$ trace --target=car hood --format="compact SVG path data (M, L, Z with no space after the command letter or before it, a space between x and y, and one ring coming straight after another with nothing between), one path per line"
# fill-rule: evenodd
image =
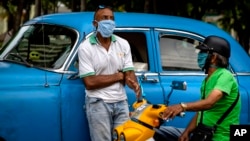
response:
M1 63L0 61L0 87L4 87L21 86L38 86L47 87L53 85L59 85L62 78L62 74L48 71L36 68L30 67L24 66L26 65L12 63L10 62L6 62L2 61Z

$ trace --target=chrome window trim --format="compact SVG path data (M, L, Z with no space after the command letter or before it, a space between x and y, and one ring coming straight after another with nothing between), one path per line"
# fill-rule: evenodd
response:
M134 31L150 31L150 28L135 28L129 27L127 28L123 27L125 28L121 27L117 27L119 28L115 28L115 31L127 30Z
M177 30L171 29L165 29L159 28L155 28L155 31L159 32L159 38L162 38L164 36L174 36L179 37L177 36L193 39L191 40L195 40L201 42L204 40L204 37L201 36L196 34L184 31ZM205 73L201 71L199 71L201 72L197 71L198 72L190 70L183 71L185 70L181 71L181 70L179 71L175 70L177 71L172 71L162 70L161 75L189 75L194 76L198 74L199 75L203 75L199 73Z
M61 68L57 69L55 69L57 73L58 72L69 72L67 71L71 63L74 58L71 57L73 53L74 55L76 51L77 54L77 50L78 48L77 47L79 39L79 32L77 30L73 29L71 30L73 30L77 33L77 37L75 43L72 48L70 53L63 64Z
M189 32L179 30L169 29L155 28L155 31L165 32L169 32L166 34L162 34L165 35L185 35L185 37L196 37L194 38L200 41L202 40L202 42L205 38L202 36ZM173 34L174 33L176 34ZM190 36L187 36L188 35Z
M250 72L242 72L244 73L240 72L236 72L238 73L234 73L238 76L250 76Z
M169 72L163 71L165 72L161 72L160 75L163 76L172 76L176 75L181 76L203 76L207 75L203 72Z
M164 32L168 32L165 34L163 34L160 36L169 35L182 36L190 38L191 36L194 40L195 39L201 42L206 38L197 34L192 33L185 31L178 30L172 29L171 29L155 28L155 31ZM186 72L184 71L180 73L178 72L169 72L165 71L162 73L160 74L167 75L175 75L175 73L179 75L197 75L197 73L194 73L190 71L191 72ZM230 64L230 61L229 63L230 67L229 67L230 69L229 70L234 74L232 75L236 75ZM237 73L237 75L240 74L249 75L250 73L249 74L241 73ZM168 74L165 74L166 73Z

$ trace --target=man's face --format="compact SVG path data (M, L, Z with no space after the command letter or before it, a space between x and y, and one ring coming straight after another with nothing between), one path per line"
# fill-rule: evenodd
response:
M113 11L108 8L102 8L104 9L99 9L96 14L95 17L94 21L93 22L94 26L97 27L98 23L96 23L102 20L114 20L114 18Z

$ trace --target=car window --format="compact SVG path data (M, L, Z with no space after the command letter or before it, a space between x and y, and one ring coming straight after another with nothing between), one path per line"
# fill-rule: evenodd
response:
M28 64L31 66L37 67L57 69L61 67L65 61L71 50L71 49L75 43L77 36L77 35L73 30L59 26L49 25L36 24L31 26L26 30L22 33L21 37L18 41L15 46L9 53L6 59L9 60Z
M131 52L134 66L135 67L135 71L147 71L149 70L148 57L147 48L146 35L142 32L124 32L118 31L120 32L115 32L115 34L125 39L129 42L131 48Z
M164 35L160 37L160 55L162 66L163 71L200 71L200 68L198 67L197 60L197 54L198 50L194 48L197 46L199 42L193 39L188 38L184 37L177 36L171 35Z

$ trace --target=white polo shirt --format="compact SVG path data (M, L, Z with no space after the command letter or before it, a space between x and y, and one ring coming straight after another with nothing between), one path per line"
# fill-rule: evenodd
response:
M118 72L118 70L126 71L130 70L134 70L129 43L124 39L118 36L114 35L110 36L112 41L108 51L98 43L95 34L94 34L82 42L78 49L79 65L79 72L80 78L93 75L100 75L100 74L104 75L113 74ZM110 86L104 88L92 90L85 90L87 95L87 96L100 98L109 103L115 102L127 99L124 86L119 82L118 82Z

